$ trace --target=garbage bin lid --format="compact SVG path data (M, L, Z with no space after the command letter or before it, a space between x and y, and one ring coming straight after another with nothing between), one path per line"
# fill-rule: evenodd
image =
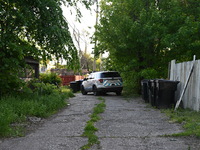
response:
M83 80L84 79L80 80L76 80L75 82L82 82Z
M167 83L177 83L177 84L181 81L176 81L163 79L158 79L154 81L158 83L164 82Z
M148 79L143 79L142 82L148 82L150 80Z
M155 79L150 79L149 82L155 82L157 80Z

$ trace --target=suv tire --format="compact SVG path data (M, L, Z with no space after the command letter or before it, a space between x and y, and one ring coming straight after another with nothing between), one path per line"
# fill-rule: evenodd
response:
M82 95L87 95L87 92L85 91L84 86L81 86L81 91Z
M120 96L121 95L121 91L117 91L119 92L116 92L116 95Z
M97 90L97 87L95 86L93 86L93 92L95 96L97 96L101 93Z

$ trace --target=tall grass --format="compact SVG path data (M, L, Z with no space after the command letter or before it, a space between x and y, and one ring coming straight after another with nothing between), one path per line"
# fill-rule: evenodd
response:
M182 124L185 131L184 131L180 133L173 134L170 136L194 136L198 138L200 138L200 112L193 111L188 109L179 109L176 111L175 111L172 109L163 110L163 112L167 114L170 118L172 122L182 123L180 124Z
M42 117L47 117L54 113L65 106L67 105L66 99L73 96L73 94L70 89L63 88L60 90L54 90L50 93L46 94L38 94L38 92L33 92L20 94L16 96L7 96L0 99L0 137L10 136L14 136L17 132L19 136L21 133L12 127L12 124L15 123L25 122L26 121L28 116L34 116L44 118Z

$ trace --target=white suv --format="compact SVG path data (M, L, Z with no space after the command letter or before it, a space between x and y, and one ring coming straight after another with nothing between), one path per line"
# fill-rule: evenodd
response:
M114 71L104 71L102 72L96 72L92 73L87 77L89 78L85 78L83 82L82 81L81 90L82 94L85 95L89 92L93 92L95 96L99 95L101 93L111 92L115 92L117 95L121 95L122 90L123 88L123 84L122 79L119 74L118 72Z

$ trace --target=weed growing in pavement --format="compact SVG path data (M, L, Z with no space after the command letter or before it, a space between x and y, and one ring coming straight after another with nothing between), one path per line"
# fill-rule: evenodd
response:
M102 118L97 114L94 113L91 115L90 116L92 122L96 122Z
M90 116L91 119L88 121L84 129L84 134L83 132L82 136L88 137L88 143L80 148L82 149L80 150L85 150L90 149L91 146L95 144L100 144L100 140L99 142L97 135L96 137L95 132L99 130L94 126L94 123L101 119L99 115L99 114L104 112L105 110L106 105L105 103L105 99L100 97L97 99L102 101L102 102L96 105L97 106L93 108L93 112Z
M97 104L97 105L93 110L93 114L99 114L104 112L104 110L105 106L106 106L104 102L103 102L99 104Z
M185 131L180 133L176 133L171 135L165 135L168 136L195 136L199 138L200 138L200 112L193 111L188 109L179 109L176 111L175 111L172 109L167 109L162 111L165 113L166 113L166 115L170 117L172 123L173 122L174 122L182 124Z
M14 96L2 97L0 100L0 137L17 136L23 136L24 132L24 127L20 125L22 124L26 124L27 118L30 116L43 117L47 117L56 112L61 108L62 108L67 105L66 104L66 98L68 98L73 95L73 94L70 89L64 89L64 87L61 91L57 90L54 91L50 94L43 95L39 95L36 93L22 94L23 95Z
M100 97L96 98L99 100L104 100L104 98Z

